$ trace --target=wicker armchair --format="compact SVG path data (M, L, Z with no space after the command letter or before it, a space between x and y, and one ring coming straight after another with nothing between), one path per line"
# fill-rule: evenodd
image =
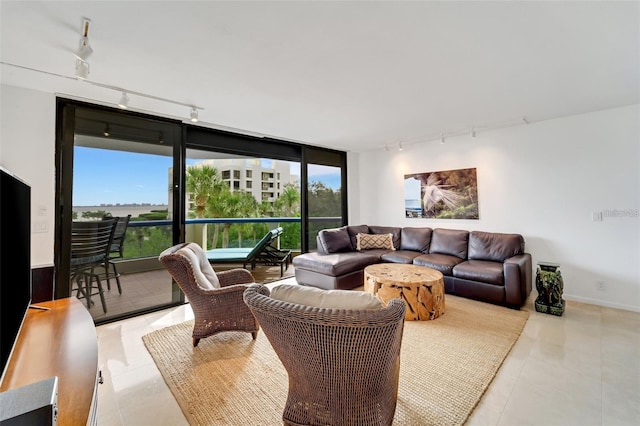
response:
M244 292L244 300L257 318L264 332L288 373L289 383L288 397L283 411L283 420L285 425L388 425L392 424L396 407L400 361L400 352L406 306L402 300L394 299L384 308L377 310L357 310L318 308L278 300L270 297L269 289L259 284L253 284Z
M210 265L202 248L197 243L182 243L169 248L160 254L159 259L183 291L191 305L194 313L193 346L197 346L201 339L225 331L241 331L250 332L255 340L259 327L257 321L243 300L243 292L254 280L252 275L249 271L239 268L216 273Z

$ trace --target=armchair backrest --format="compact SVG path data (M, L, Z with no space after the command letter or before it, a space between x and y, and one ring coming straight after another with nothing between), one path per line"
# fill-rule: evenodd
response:
M283 415L284 420L298 424L391 424L396 406L400 360L400 352L406 305L401 299L393 299L382 309L366 309L362 310L319 308L278 300L270 297L270 291L264 286L255 283L244 291L244 300L251 310L287 371L289 378L289 394Z
M206 257L206 252L196 243L188 242L175 245L165 250L159 255L159 259L176 281L183 291L188 297L193 297L194 293L204 290L210 290L220 287L219 279Z

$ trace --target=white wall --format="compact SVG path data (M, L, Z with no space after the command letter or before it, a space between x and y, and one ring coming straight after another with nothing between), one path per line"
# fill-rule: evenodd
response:
M478 133L475 139L465 136L448 139L444 145L437 141L411 145L401 152L379 150L360 153L358 157L360 176L358 216L351 217L351 225L360 223L395 226L425 226L522 234L535 266L538 261L560 262L564 281L564 298L640 312L640 219L636 217L604 218L603 222L592 222L592 213L607 210L638 209L640 205L640 107L636 105L626 107ZM403 174L477 167L480 220L449 220L405 219ZM605 283L605 291L598 291L595 284L599 279Z
M53 265L55 182L55 95L47 93L2 85L0 91L0 165L9 170L31 185L32 211L31 215L32 229L31 254L33 267Z

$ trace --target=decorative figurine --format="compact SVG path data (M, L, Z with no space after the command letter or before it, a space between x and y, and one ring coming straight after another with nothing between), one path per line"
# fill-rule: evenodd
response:
M560 265L558 264L543 262L539 262L536 277L536 288L539 294L534 303L536 311L560 316L564 313L565 302L562 298L563 290L563 280L559 269Z

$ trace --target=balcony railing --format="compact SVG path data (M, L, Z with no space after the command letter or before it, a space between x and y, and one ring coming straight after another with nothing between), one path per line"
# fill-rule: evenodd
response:
M185 240L197 242L206 248L222 247L225 242L227 247L252 247L264 236L267 231L281 225L285 230L279 242L281 248L300 252L300 225L301 219L297 217L265 217L263 218L218 218L186 219ZM172 243L172 220L155 220L151 221L131 221L127 230L124 248L123 260L131 260L147 258L155 258ZM309 235L315 235L322 229L341 226L342 221L341 217L315 217L309 219L310 223ZM311 250L315 250L315 237L310 240ZM217 235L215 245L213 240Z

